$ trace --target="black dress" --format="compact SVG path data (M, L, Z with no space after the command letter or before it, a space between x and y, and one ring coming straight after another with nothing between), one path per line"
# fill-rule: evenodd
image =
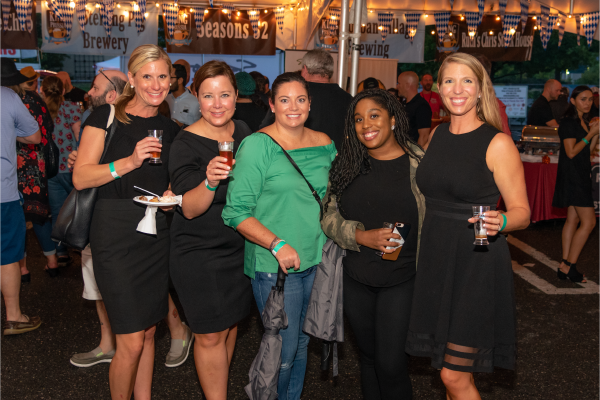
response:
M510 253L504 235L488 237L490 244L486 246L475 246L473 226L466 220L472 216L472 205L487 205L494 209L500 194L485 159L488 146L499 130L485 124L470 133L455 135L449 131L449 124L442 124L437 129L426 153L417 170L416 181L426 200L426 212L422 228L419 256L412 311L406 350L410 355L431 357L433 367L468 372L492 372L494 366L514 369L516 336L515 301Z
M137 232L137 225L144 216L146 207L133 201L133 197L140 195L133 186L138 186L160 195L169 187L168 167L170 146L179 129L178 125L162 115L144 118L127 114L132 123L126 125L115 120L118 125L108 148L103 165L129 156L133 153L137 142L147 137L150 129L163 130L161 165L150 165L146 160L141 167L100 187L90 230L90 244L93 252L95 277L104 301L113 332L117 334L125 334L141 331L163 319L168 312L169 244L170 240L165 215L160 209L156 214L157 235L149 235ZM85 121L85 125L105 130L111 106L105 105L96 109Z
M267 110L268 109L260 107L253 103L236 103L236 109L232 119L244 121L248 126L252 132L256 132L259 130L259 126L266 114Z
M238 232L224 225L221 214L225 205L229 180L222 180L218 187L212 204L204 214L192 219L185 218L179 206L175 213L171 227L171 246L170 269L172 280L181 302L190 327L194 333L202 334L223 331L239 321L249 314L253 297L250 279L244 275L244 239ZM215 157L219 155L217 141L182 130L173 143L171 153L170 170L173 193L182 195L202 184L206 178L206 169L209 162ZM243 121L234 121L235 127L233 135L235 142L234 155L242 140L252 132Z
M594 207L594 202L592 192L591 164L590 157L590 146L586 145L576 156L571 159L567 156L564 145L564 139L575 139L576 143L582 140L588 134L581 125L580 119L563 118L560 123L558 132L561 142L555 190L552 205L555 207L562 208L571 206L582 207Z

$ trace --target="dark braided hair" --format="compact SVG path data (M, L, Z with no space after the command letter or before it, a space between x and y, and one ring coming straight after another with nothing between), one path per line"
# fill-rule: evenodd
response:
M393 94L381 89L372 89L363 91L356 95L350 104L346 118L345 129L345 136L340 154L333 161L329 177L331 185L330 193L327 203L331 200L331 195L336 195L338 207L342 211L341 203L342 193L359 174L368 174L371 169L367 148L359 140L356 133L354 115L357 104L364 99L370 99L387 111L390 118L395 117L394 135L401 148L412 158L419 162L420 158L408 144L417 144L408 136L409 122L405 109Z

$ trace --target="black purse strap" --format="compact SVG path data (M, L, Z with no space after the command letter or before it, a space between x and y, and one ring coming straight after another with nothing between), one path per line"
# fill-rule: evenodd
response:
M114 105L110 105L111 109L111 113L109 117L109 120L107 120L107 125L109 122L110 124L110 130L108 125L106 129L107 133L105 137L105 143L102 155L99 161L99 164L102 164L103 161L112 138L113 137L117 127L118 121L114 116L115 110ZM112 116L113 117L112 122L111 124L110 120Z
M307 179L302 172L299 167L286 150L273 138L269 135L264 132L259 132L266 135L276 144L281 148L284 154L293 166L303 178L307 184L313 196L319 205L320 211L319 220L321 221L323 217L323 207L321 199L317 192Z

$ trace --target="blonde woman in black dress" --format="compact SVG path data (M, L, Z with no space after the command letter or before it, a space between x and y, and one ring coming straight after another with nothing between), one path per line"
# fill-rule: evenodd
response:
M494 367L514 368L516 339L514 290L510 255L505 237L497 233L522 229L528 226L530 213L526 192L523 168L518 152L510 138L502 132L502 125L493 86L481 63L466 53L454 53L446 58L438 73L438 85L443 102L451 117L450 124L441 124L431 133L425 154L416 172L416 182L426 201L425 219L423 223L411 318L406 349L410 355L430 357L435 368L439 369L450 400L480 400L472 372L492 372ZM486 246L474 246L472 208L476 206L491 206L484 219L490 244ZM501 194L508 210L502 215L494 209Z
M586 86L579 86L574 89L567 109L561 120L558 132L561 142L557 176L553 202L553 206L561 208L568 207L567 218L562 233L562 250L563 258L557 274L558 278L563 280L568 278L573 282L586 282L584 275L577 270L576 265L580 254L591 232L596 224L596 217L592 192L590 149L594 148L598 142L599 124L597 119L590 124L590 113L593 102L593 94L590 88Z

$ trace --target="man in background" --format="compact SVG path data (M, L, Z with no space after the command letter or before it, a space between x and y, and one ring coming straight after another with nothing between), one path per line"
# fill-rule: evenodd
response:
M432 111L428 103L423 97L419 96L418 91L419 80L417 74L411 71L407 71L400 74L397 81L397 88L399 95L406 98L406 104L405 108L409 121L409 136L417 143L421 146L424 146L428 140L432 122Z
M557 100L550 101L550 105L555 121L559 122L564 114L570 103L569 98L569 88L565 86L561 88L561 92Z
M167 95L165 100L169 106L172 119L180 125L190 125L199 120L201 116L198 99L185 87L188 77L185 67L180 64L174 64L171 73L171 93Z
M436 119L440 118L440 110L445 110L442 102L440 97L438 93L432 91L433 84L434 82L432 74L424 74L421 79L421 85L424 89L420 92L420 96L428 102L432 111L432 118Z
M532 105L527 118L527 125L543 126L558 127L559 125L554 116L550 105L550 101L557 100L561 92L562 85L556 79L550 79L545 83L543 91L541 95Z

